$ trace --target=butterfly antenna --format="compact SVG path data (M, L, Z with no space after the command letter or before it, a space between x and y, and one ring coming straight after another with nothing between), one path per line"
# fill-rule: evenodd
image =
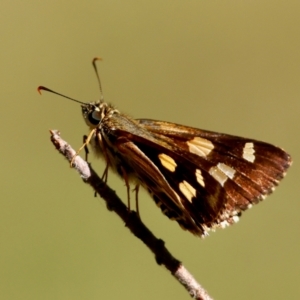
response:
M96 63L96 61L102 61L102 58L98 57L95 57L92 61L92 63L94 70L96 74L97 79L100 91L100 101L103 101L104 99L101 83L100 77L98 71Z
M42 94L41 91L42 90L44 90L51 93L58 95L73 101L81 104L86 105L86 103L80 101L75 99L62 94L54 91L50 89L43 86L39 86L37 89L40 94Z

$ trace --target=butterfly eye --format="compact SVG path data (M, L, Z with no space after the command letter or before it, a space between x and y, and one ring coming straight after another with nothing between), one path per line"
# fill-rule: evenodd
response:
M99 111L93 110L95 111L93 111L88 114L88 118L89 122L93 125L97 125L99 124L101 120L100 118Z

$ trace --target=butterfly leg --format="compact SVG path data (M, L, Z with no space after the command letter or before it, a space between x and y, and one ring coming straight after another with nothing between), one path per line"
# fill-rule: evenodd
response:
M109 163L107 162L106 161L106 166L104 170L103 174L101 178L101 180L105 182L106 184L108 176Z
M88 161L88 157L89 151L88 147L86 143L88 137L89 136L85 135L83 137L83 142L85 145L84 149L85 151L85 160Z
M136 207L136 212L139 218L140 218L139 207L138 198L138 194L140 185L138 184L137 184L134 189L133 191L135 191L135 195Z
M71 161L70 166L71 164L71 168L72 167L75 157L77 156L82 149L86 148L86 147L89 143L95 131L95 129L91 130L91 131L85 140L85 142L83 144L75 154Z
M128 211L132 210L130 208L130 186L127 174L124 168L121 165L121 170L123 179L124 179L127 191L127 199L128 201L127 205Z

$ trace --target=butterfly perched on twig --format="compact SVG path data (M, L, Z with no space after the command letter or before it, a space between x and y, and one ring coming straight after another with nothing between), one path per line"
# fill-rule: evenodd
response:
M84 103L68 97L63 96L81 104L83 117L90 129L90 133L84 146L89 143L98 155L102 156L106 160L105 179L109 168L113 169L125 180L129 198L129 183L133 182L136 187L136 194L140 185L146 189L164 214L171 219L177 221L182 228L196 235L203 236L207 235L209 230L219 227L223 228L238 221L242 211L246 210L263 199L273 191L285 174L291 163L291 157L285 151L268 143L230 135L208 131L168 122L146 119L134 119L120 112L111 105L104 102L101 85L95 62L100 59L96 58L93 62L100 87L101 95L100 101L89 103ZM37 90L53 91L41 86Z

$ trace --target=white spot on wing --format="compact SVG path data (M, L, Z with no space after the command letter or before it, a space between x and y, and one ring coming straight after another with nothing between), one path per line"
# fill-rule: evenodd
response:
M196 197L196 189L191 186L188 182L184 180L184 181L179 184L179 188L180 190L189 201L192 202L192 198L195 197Z
M255 154L254 156L255 151L254 148L254 144L251 142L247 143L246 143L243 149L243 153L242 157L246 160L252 163L253 163L255 159Z
M235 223L237 223L239 220L239 216L233 216L232 218Z
M233 179L234 175L236 171L234 169L223 163L218 163L217 168L219 169L227 176L231 179Z
M196 137L189 141L187 141L187 144L190 152L202 157L206 157L211 152L214 147L213 143L210 141L206 139L198 137Z
M223 163L218 163L218 165L210 168L209 170L209 174L218 181L221 185L223 187L228 178L233 179L235 172L235 170L229 166Z
M205 187L204 179L203 177L200 169L196 169L196 173L195 173L197 181L202 187Z
M224 229L225 228L229 226L230 225L227 220L223 220L225 221L220 222L220 227Z
M172 172L174 172L176 168L177 165L174 159L171 157L163 153L161 154L159 154L158 157L159 158L162 165L168 170Z

